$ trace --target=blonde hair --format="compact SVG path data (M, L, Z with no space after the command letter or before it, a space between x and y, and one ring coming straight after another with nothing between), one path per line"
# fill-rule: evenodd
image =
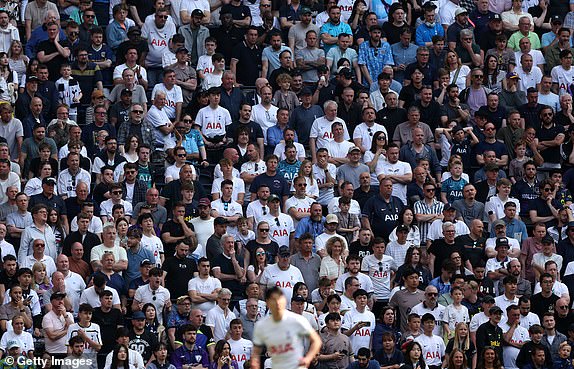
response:
M325 248L329 256L332 256L332 248L335 242L340 242L342 247L341 252L341 256L345 253L346 249L344 241L342 237L340 236L333 236L328 239L326 243Z
M46 273L43 280L40 282L48 285L50 284L50 280L48 278L46 267L43 263L39 262L35 262L32 268L32 270L34 277L34 283L36 283L35 278L35 273L39 271L45 271Z
M298 176L302 177L309 178L311 183L309 184L312 186L316 184L316 181L314 177L313 170L311 170L308 176L304 175L303 173L303 169L306 164L310 164L312 167L312 161L307 159L305 159L301 164L301 165L298 172Z
M459 335L459 330L463 325L467 328L467 332L469 332L469 328L465 322L460 322L456 324L455 329L453 349L459 349L465 352L469 349L470 345L470 334L468 333L466 337L461 344L460 340L461 342L461 338Z

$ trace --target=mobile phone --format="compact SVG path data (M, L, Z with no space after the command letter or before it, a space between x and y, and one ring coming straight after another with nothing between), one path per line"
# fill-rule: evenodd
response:
M365 322L361 322L367 327L370 327L371 326L371 322L367 321L363 321Z
M346 350L341 350L340 353L346 356L348 355L348 351Z

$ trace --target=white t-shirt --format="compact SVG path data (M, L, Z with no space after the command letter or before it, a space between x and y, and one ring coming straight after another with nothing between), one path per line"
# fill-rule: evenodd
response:
M112 201L112 199L108 199L100 204L100 215L103 216L107 216L108 218L112 218L112 210L114 205ZM124 208L124 214L129 216L131 217L133 213L133 209L132 204L122 199L121 201L120 199L120 203Z
M30 351L34 351L34 344L32 335L28 332L24 331L19 335L15 333L12 329L8 329L2 336L0 340L0 349L5 352L7 352L7 347L12 341L16 341L21 344L20 348L22 353L26 353Z
M192 10L198 9L202 10L205 14L205 12L210 12L210 6L208 1L206 0L181 0L180 7L180 12L186 10L189 16L194 11Z
M212 294L215 290L223 288L222 287L220 280L210 276L206 279L202 279L198 276L188 281L188 291L196 291L199 293ZM197 304L193 304L193 307L202 310L205 314L212 309L215 305L215 301L210 301Z
M354 352L358 352L361 347L370 347L371 337L372 333L374 332L376 321L374 314L366 308L364 312L358 312L356 308L347 312L343 317L341 328L348 330L360 322L369 322L369 325L358 329L349 337Z
M368 127L366 123L360 123L355 129L353 135L353 139L360 138L362 139L362 146L369 151L372 145L372 140L375 133L380 131L384 132L386 138L388 135L386 128L384 126L377 123L374 123L372 127Z
M561 298L563 294L569 294L569 291L567 287L564 283L557 281L555 281L553 285L552 291L554 295L556 295ZM540 282L537 282L535 286L533 294L535 294L541 292L541 289Z
M243 213L241 205L235 201L232 201L228 203L224 203L221 197L211 203L211 208L217 211L220 216L230 217L231 216L242 215ZM237 232L237 227L228 225L227 228L227 233L233 235ZM207 246L207 244L204 245Z
M216 136L221 136L226 134L226 126L231 125L231 117L228 110L220 106L213 110L209 105L199 110L196 119L196 124L201 127L201 132L208 138L213 138Z
M420 344L422 348L422 357L428 366L433 365L442 365L442 359L445 355L446 347L443 340L440 336L434 335L431 337L422 334L416 337L414 341Z
M232 200L237 202L239 194L245 194L245 185L242 179L238 177L235 177L231 180L233 181ZM221 188L221 184L224 179L222 178L215 178L212 184L211 194L219 194L220 198L222 195Z
M462 322L469 323L470 321L468 310L463 304L457 308L453 304L449 304L445 309L443 317L443 321L449 325L449 329L454 332L457 323Z
M562 65L558 65L553 67L551 71L552 83L557 83L558 85L559 96L566 94L568 94L571 89L571 84L574 83L574 67L570 67L570 70L565 70Z
M81 327L78 322L68 326L68 330L66 338L66 346L68 341L73 337L78 335L78 330L82 329L89 338L95 342L102 344L101 334L99 325L95 323L90 323L89 327ZM90 346L88 342L84 342L84 353L89 354L97 354L97 352Z
M361 266L361 271L367 273L373 282L374 293L376 300L389 300L391 288L390 284L391 278L391 274L397 270L397 267L394 260L391 256L385 255L380 260L375 257L376 256L372 254L363 258Z
M315 201L311 198L306 196L303 198L298 198L292 195L285 203L285 213L289 214L290 209L294 208L298 212L305 212L310 214L311 206ZM299 221L293 218L293 223L296 228L299 222Z
M293 293L293 288L296 282L304 282L304 280L301 271L296 267L291 264L287 270L281 270L277 264L273 264L267 266L264 270L260 280L260 284L270 288L274 286L281 288L287 300L288 307L290 307L290 303Z
M503 345L503 364L505 369L518 369L516 363L516 359L521 349L511 345ZM514 344L522 344L530 340L528 330L523 327L519 325L515 329L512 337L509 343ZM500 323L499 326L502 329L503 333L507 333L510 329L510 327L506 321L504 324Z
M271 105L268 111L263 105L259 104L252 107L251 120L257 123L261 126L263 134L264 139L264 143L267 144L267 130L273 126L277 125L277 117L278 107Z
M341 211L340 210L339 205L338 206L340 197L334 197L334 198L330 200L327 207L328 207L328 213L330 214L334 214ZM351 198L351 202L349 212L351 214L357 215L360 219L361 212L361 209L359 204L357 200Z
M268 213L263 219L268 222L270 230L269 237L279 245L289 245L290 236L295 230L294 222L291 216L280 212L278 217L275 217Z
M156 263L155 267L161 268L161 262L160 255L164 253L163 243L160 238L155 235L149 236L142 234L141 242L140 242L142 246L146 248L153 253Z
M310 138L316 138L316 149L323 148L327 148L327 143L334 140L331 127L333 123L337 122L342 123L344 131L344 140L350 140L350 136L345 122L340 118L336 117L334 120L330 121L324 116L316 119L312 124L310 134Z
M360 272L355 276L358 280L360 289L363 289L369 293L374 292L373 288L372 281L368 276ZM344 283L347 278L352 276L348 271L340 276L338 278L335 284L335 291L339 293L344 293Z
M286 159L285 152L285 143L283 142L279 142L275 147L274 151L274 155L278 156L280 161L284 160ZM295 147L297 151L297 158L305 158L306 156L305 149L303 145L297 142L292 142Z
M82 293L80 300L80 305L84 303L90 304L93 308L100 307L101 305L99 296L95 290L93 286L85 289ZM121 303L118 293L115 289L105 285L104 289L112 292L112 299L113 305L120 305Z
M232 360L236 361L239 368L243 368L245 362L250 359L253 346L253 343L249 340L242 338L236 341L230 338L227 342L229 343L231 350L230 352Z
M377 176L381 174L390 175L399 175L412 174L412 170L410 165L406 162L398 161L393 164L388 161L378 161L382 165L377 165L376 172ZM399 183L393 183L393 189L392 194L402 200L405 205L407 204L407 185Z
M509 244L509 251L516 250L520 250L520 244L517 239L511 237L507 237ZM485 245L485 251L494 250L495 250L496 238L497 237L487 238Z
M435 318L435 327L432 334L442 337L442 323L441 323L444 319L444 314L446 307L442 305L437 303L436 307L433 309L426 308L423 301L413 307L411 310L411 313L416 313L422 317L426 313L431 313Z
M161 29L157 28L154 21L146 21L141 29L142 38L147 40L149 51L147 54L145 61L148 67L162 67L162 56L169 51L169 43L171 38L176 32L176 27L173 21L168 19L165 24Z
M246 216L249 220L249 218L253 218L253 230L255 230L260 221L267 217L270 211L268 205L264 205L258 200L249 203L246 210Z
M157 92L162 90L166 95L166 104L163 109L171 120L176 118L176 107L177 103L183 103L183 99L182 90L180 86L175 85L171 88L173 89L169 89L162 83L159 84L155 85L152 91L152 100L154 99Z
M346 158L348 154L348 150L352 147L356 146L355 145L349 141L336 142L334 140L327 143L326 147L328 151L330 156L334 158Z
M154 104L148 111L144 119L150 123L154 128L153 132L154 134L154 144L157 149L162 149L166 146L170 146L173 140L172 134L165 134L160 131L159 128L167 125L171 121L166 113L165 105L160 111Z
M216 342L220 340L225 339L226 334L229 329L231 320L236 318L235 314L228 308L224 311L217 304L213 308L208 311L206 315L205 322L206 326L213 328L213 336Z
M93 216L90 222L88 227L88 231L97 234L99 234L103 232L103 224L100 218L96 216ZM75 216L72 221L70 227L72 232L78 231L77 216Z
M113 73L113 79L121 79L123 71L126 69L134 70L134 68L132 68L128 67L125 63L123 64L115 67ZM143 66L139 66L140 70L140 74L143 80L147 82L147 72L146 70ZM138 82L138 78L134 78L134 82L135 84L139 84ZM138 65L135 66L138 67Z
M255 323L253 338L253 344L257 346L266 346L267 350L273 362L273 369L293 369L299 367L299 360L305 355L304 346L304 338L309 337L314 331L308 320L304 317L287 310L280 321L275 321L272 316L268 316Z

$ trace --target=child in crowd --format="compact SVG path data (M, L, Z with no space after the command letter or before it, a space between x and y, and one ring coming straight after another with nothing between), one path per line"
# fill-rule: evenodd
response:
M197 67L197 71L198 75L201 80L205 79L206 73L212 73L214 69L214 65L212 61L212 58L215 53L215 49L217 48L217 40L213 37L208 37L205 41L205 45L206 53L205 55L201 55L198 59Z
M58 103L68 105L69 109L69 118L75 122L77 121L77 108L83 95L80 88L78 81L71 76L71 68L70 64L65 63L60 66L60 73L61 77L55 82L58 93Z
M357 215L349 213L350 208L351 204L351 199L343 196L339 198L339 207L340 211L335 213L338 219L337 233L345 238L348 244L349 244L358 239L358 235L360 228L360 222Z
M515 158L510 161L509 168L509 178L513 185L519 180L523 178L524 174L524 164L531 159L526 156L526 142L520 139L514 146Z
M212 72L207 72L204 77L202 84L202 88L205 90L209 90L212 87L218 87L222 84L222 79L225 69L225 59L223 55L219 53L217 53L212 56L213 70Z
M288 109L291 113L294 109L294 108L300 105L300 102L297 96L294 92L290 90L292 78L288 73L283 73L278 76L276 81L280 88L280 89L276 91L273 97L273 104L279 108L283 108Z
M445 334L449 339L453 337L455 332L455 329L458 323L462 322L466 323L470 323L470 319L469 315L468 310L462 303L463 297L463 291L460 287L456 286L451 288L450 294L452 295L453 302L446 307L443 317L443 321L442 323Z

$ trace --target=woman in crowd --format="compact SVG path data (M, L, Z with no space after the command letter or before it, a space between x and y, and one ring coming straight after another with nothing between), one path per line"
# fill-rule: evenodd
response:
M462 63L459 57L455 51L449 50L447 53L445 63L445 67L448 72L450 77L449 84L455 84L459 87L459 92L463 90L470 85L470 68Z
M238 364L230 355L231 349L230 345L226 340L221 340L216 343L215 347L215 351L213 359L211 363L210 369L239 369Z
M265 251L265 249L261 247L257 247L255 250L253 261L248 265L247 270L247 277L250 282L256 282L258 283L267 264L267 257Z
M47 224L51 227L54 234L56 238L56 243L58 256L61 253L63 242L67 235L66 229L61 222L60 213L57 209L51 208L53 209L49 209L48 216Z
M270 230L270 224L266 221L262 221L257 225L256 234L256 238L248 242L246 246L244 262L246 268L251 264L255 266L255 261L254 257L256 248L262 248L266 255L268 264L272 264L276 263L277 255L278 250L279 246L275 241L271 240L269 236Z
M122 154L123 157L126 158L127 162L134 163L132 162L137 162L138 158L137 149L139 147L140 141L139 137L135 135L129 135L126 139L126 144L122 146L124 147L124 151Z
M320 277L326 277L333 281L337 279L340 275L344 273L345 267L345 263L343 259L344 249L344 245L341 236L333 236L327 240L325 247L328 255L321 260L321 264L319 274Z
M428 369L428 368L422 355L422 347L417 341L411 341L406 344L405 356L404 354L405 359L405 363L399 367L401 369Z
M24 193L29 196L32 196L37 194L42 193L42 181L44 178L48 178L53 176L52 171L52 166L49 161L45 161L39 166L39 170L36 174L36 176L28 180L24 189ZM54 191L57 195L57 186L54 186Z
M477 355L476 349L474 343L470 339L469 328L465 322L460 322L456 325L455 330L454 337L449 340L446 347L446 361L450 362L454 360L455 362L459 359L454 357L456 352L462 353L465 364L470 363L472 369L476 367ZM463 368L467 368L466 364Z
M402 275L405 269L411 267L415 269L419 274L419 281L420 279L419 289L425 290L424 289L432 279L432 275L430 271L426 266L421 263L421 248L414 246L415 247L410 247L407 251L404 264L399 267L395 275L395 285L402 285Z
M407 206L399 213L397 222L397 226L392 232L389 236L389 241L393 242L397 240L396 230L398 226L403 225L407 226L409 230L407 237L407 246L415 246L421 244L420 237L420 230L416 224L416 220L414 216L414 211L411 206ZM397 263L397 265L401 265L400 259Z

